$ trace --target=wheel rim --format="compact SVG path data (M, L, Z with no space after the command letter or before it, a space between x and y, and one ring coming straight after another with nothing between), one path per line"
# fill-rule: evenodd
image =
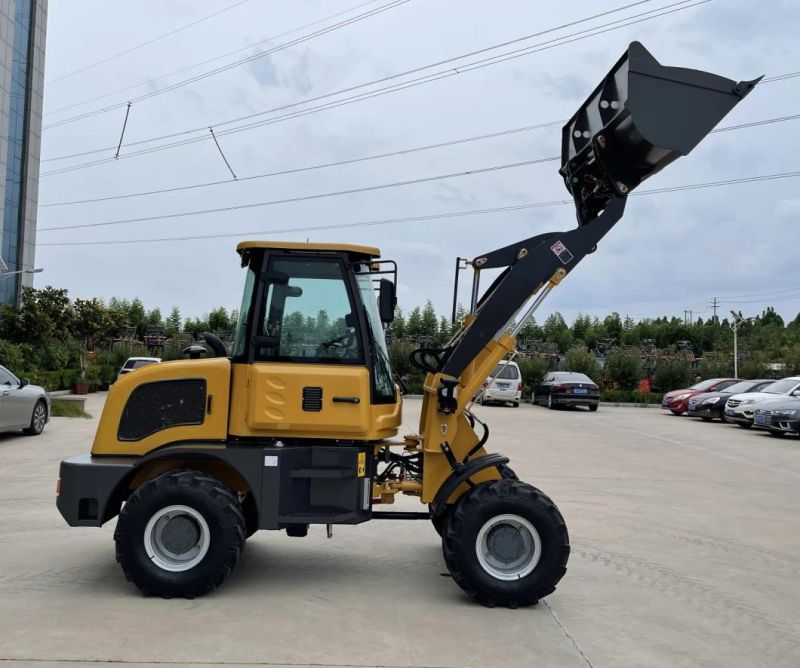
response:
M144 545L148 556L155 565L167 571L178 572L189 570L201 562L207 553L210 545L210 533L208 525L203 516L193 508L182 505L172 505L161 509L151 517L144 531Z
M536 567L541 557L542 549L540 536L534 526L525 518L512 514L504 514L493 517L485 523L479 532L476 541L476 554L481 567L489 574L498 579L507 581L520 579L530 574Z
M41 403L40 403L35 406L33 417L33 427L36 432L41 432L43 429L45 424L46 416L45 410Z
M548 395L548 402L547 400L548 407L552 407L552 394L550 395Z

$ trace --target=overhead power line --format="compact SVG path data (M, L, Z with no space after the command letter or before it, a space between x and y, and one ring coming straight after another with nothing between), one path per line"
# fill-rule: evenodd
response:
M375 90L371 90L271 118L254 121L255 118L288 110L292 108L350 93L462 60L477 54L481 54L588 21L653 0L641 0L635 3L568 23L479 50L371 81L244 116L213 124L219 136L240 132L380 96L464 73L567 44L703 4L711 0L684 0L597 26L549 40L421 76L411 80L392 84ZM128 143L126 147L143 146L157 142L185 137L184 139L129 152L126 157L175 148L203 140L201 136L187 137L206 130L208 125ZM42 175L57 174L107 163L107 158L73 165L48 172ZM46 159L42 162L62 160L107 152L110 148L101 148ZM227 129L219 129L237 123L241 124Z
M392 0L384 5L302 36L295 39L258 52L247 57L186 79L151 91L132 99L128 103L138 103L157 96L183 87L229 70L265 57L319 37L408 3L411 0ZM53 122L43 127L44 130L68 124L99 115L122 107L126 103L117 103Z
M379 2L381 0L368 0L357 5L280 33L246 45L242 47L170 72L157 77L149 78L138 83L120 89L47 111L44 115L45 117L88 104L133 90L144 87L149 87L156 83L171 77L223 59L233 55L247 51L264 44L316 25L323 22L351 12L366 6Z
M156 42L195 26L217 16L230 11L235 8L250 1L248 0L240 0L222 9L175 29L151 39L73 71L50 80L46 82L46 85L51 85L89 70L150 45Z
M405 185L414 184L469 174L482 173L532 164L537 161L526 162L502 165L449 175L443 175L362 188L281 200L276 200L170 214L101 222L52 227L39 228L39 232L75 229L158 221L198 215L227 212L237 210L257 208L286 203L338 196ZM800 177L800 171L745 177L634 192L630 196L643 196L681 191L719 187L765 181ZM467 215L474 215L478 212L492 212L573 204L573 200L561 199L551 201L526 204L491 210L477 210L439 215L441 217L453 217ZM433 219L424 216L410 219L394 219L355 224L356 223L318 227L293 228L287 231L295 232L372 225L415 220ZM71 242L44 244L39 245L90 245L104 243L124 243L119 241L107 242ZM204 238L201 234L174 238ZM268 230L261 234L284 233L279 230Z
M546 128L564 124L564 119L538 124L508 129L490 133L388 152L323 163L290 168L238 178L237 183L299 173L381 159L448 147ZM39 208L67 206L110 201L163 194L231 184L233 181L226 179L160 189L99 197L39 204ZM799 114L716 128L711 134L743 129L800 119Z

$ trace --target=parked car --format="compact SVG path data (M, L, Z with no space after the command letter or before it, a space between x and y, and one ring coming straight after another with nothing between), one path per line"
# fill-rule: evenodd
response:
M40 435L49 419L51 404L49 397L42 387L30 384L27 378L19 378L4 367L0 365L0 432L16 430L23 430L25 434Z
M483 385L483 389L479 400L481 404L490 403L511 403L514 407L518 407L521 399L522 389L522 378L518 364L513 361L502 360L495 368Z
M123 365L118 374L118 378L136 369L153 364L161 363L161 358L155 357L129 357Z
M787 399L763 401L754 412L754 420L753 424L755 428L767 430L771 436L782 437L788 434L800 435L800 398L791 397Z
M800 376L795 376L782 379L774 382L764 388L759 392L752 392L734 395L727 400L725 408L725 416L727 421L735 423L743 428L750 428L753 423L755 410L761 402L789 397L800 397Z
M706 392L710 392L721 391L734 384L740 381L740 379L730 378L714 378L702 381L688 388L676 390L666 393L662 399L662 408L669 410L675 415L680 415L687 411L689 399L698 394Z
M716 418L725 421L724 411L726 400L735 394L761 391L764 387L773 383L775 379L757 379L755 380L744 380L729 386L721 391L704 392L693 396L688 400L687 413L690 417L699 417L706 421L710 421Z
M574 372L563 372L559 371L546 374L541 382L534 387L531 397L531 403L545 405L550 409L560 406L587 406L591 412L597 411L599 403L599 389L596 383L585 374Z

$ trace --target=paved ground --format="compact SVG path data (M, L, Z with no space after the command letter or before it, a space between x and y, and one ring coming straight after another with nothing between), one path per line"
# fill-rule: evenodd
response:
M251 539L237 572L217 593L191 602L145 599L125 582L113 557L113 523L101 529L68 529L53 506L58 460L88 448L96 421L56 418L40 438L0 435L0 661L7 665L49 665L105 663L211 665L224 663L278 666L563 666L567 667L648 666L799 666L800 655L800 439L777 439L736 428L672 417L656 409L603 408L596 414L523 406L517 409L487 406L480 411L491 422L494 447L509 455L519 475L544 489L556 500L568 521L573 547L569 570L557 592L537 607L525 610L485 609L468 601L445 572L436 535L427 523L374 523L336 529L332 541L317 527L306 540L265 532ZM408 401L406 411L409 430L418 414L419 401ZM88 404L89 411L99 414L99 395Z

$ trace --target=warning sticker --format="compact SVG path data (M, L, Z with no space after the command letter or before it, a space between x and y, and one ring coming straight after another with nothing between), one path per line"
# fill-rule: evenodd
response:
M564 265L568 264L574 259L573 255L561 241L558 241L552 245L551 249L554 253Z
M364 477L366 473L366 453L360 452L357 457L357 477Z

